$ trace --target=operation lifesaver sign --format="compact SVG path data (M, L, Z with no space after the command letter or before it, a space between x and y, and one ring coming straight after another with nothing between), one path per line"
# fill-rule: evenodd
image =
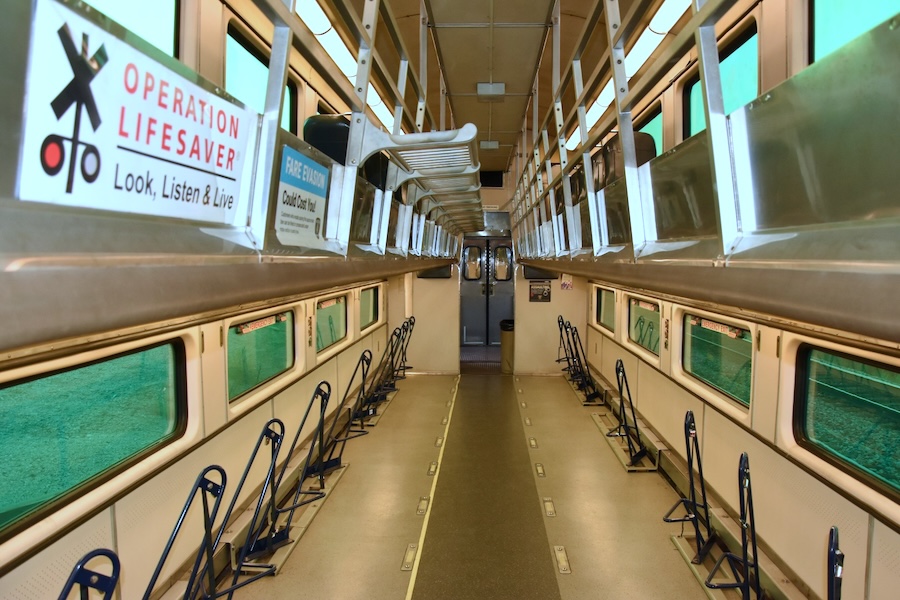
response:
M258 119L256 114L196 85L54 0L38 0L35 10L28 67L23 152L19 170L19 198L23 200L230 224L234 221L250 134Z

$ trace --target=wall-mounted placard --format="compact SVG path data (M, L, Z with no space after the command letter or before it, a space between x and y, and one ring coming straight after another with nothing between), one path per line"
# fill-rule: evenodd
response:
M551 283L548 281L543 281L539 282L529 282L529 302L550 302L551 298Z

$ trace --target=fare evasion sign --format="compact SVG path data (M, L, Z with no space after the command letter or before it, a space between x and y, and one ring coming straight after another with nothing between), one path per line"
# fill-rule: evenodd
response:
M327 247L324 237L324 218L329 179L329 169L287 145L282 145L282 151L275 219L275 230L278 241L283 245L322 249Z
M19 168L18 197L23 200L159 216L232 224L235 218L250 133L258 121L257 114L208 91L147 56L55 0L37 0L27 72L23 150Z

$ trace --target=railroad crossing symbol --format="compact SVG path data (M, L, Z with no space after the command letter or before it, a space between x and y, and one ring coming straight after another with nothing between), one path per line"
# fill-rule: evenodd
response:
M88 34L83 34L80 54L67 24L58 29L58 34L73 72L73 78L50 104L57 118L61 118L74 103L75 115L73 133L71 138L53 134L47 136L41 146L41 164L47 174L53 176L61 171L66 159L64 141L71 142L72 154L69 165L66 192L71 194L73 185L79 145L85 147L81 157L81 175L88 184L94 182L100 174L100 153L95 145L79 141L82 107L86 110L94 132L100 126L101 120L90 85L96 75L108 61L105 45L101 45L91 58L88 58Z

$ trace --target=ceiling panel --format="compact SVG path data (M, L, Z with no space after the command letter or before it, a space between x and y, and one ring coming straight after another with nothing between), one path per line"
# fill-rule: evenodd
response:
M499 23L523 23L548 22L551 16L552 0L530 0L526 1L508 0L489 0L485 3L493 3L493 8L494 22Z
M440 126L440 74L442 68L449 94L447 127L452 127L448 117L452 110L455 128L471 121L479 128L478 140L496 140L500 145L498 150L479 150L482 169L505 170L512 166L522 126L531 127L530 106L535 73L539 66L539 101L537 112L541 125L552 101L552 43L544 43L552 13L553 0L425 0L431 19L429 33L427 89L429 110L434 118L436 128ZM564 68L571 57L586 20L600 0L561 0L561 58ZM419 72L419 0L381 0L389 3L409 52L410 69ZM593 36L586 45L583 56L583 73L586 78L594 71L606 45L602 12ZM482 102L475 96L477 82L504 82L507 95L502 102ZM574 84L570 81L563 91L564 114L571 112L574 98ZM619 0L624 12L628 10L631 0ZM413 91L407 90L408 105L415 100ZM363 1L354 0L360 11ZM544 27L526 26L543 22ZM396 57L391 57L392 69L396 64ZM549 122L551 133L556 124Z
M458 23L489 22L490 2L483 0L426 0L431 8L432 14L436 23Z

